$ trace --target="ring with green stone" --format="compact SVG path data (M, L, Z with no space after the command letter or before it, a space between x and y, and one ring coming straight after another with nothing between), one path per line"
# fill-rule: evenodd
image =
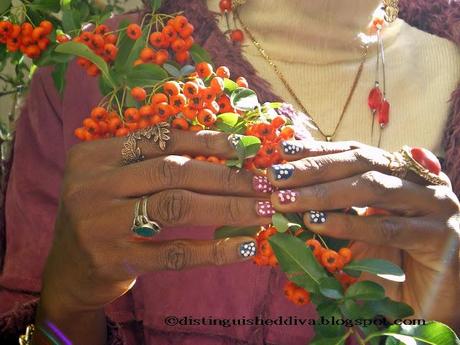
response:
M161 229L160 225L156 222L149 219L147 212L147 207L148 197L143 197L136 202L134 216L133 224L131 228L135 235L143 237L152 237L159 233Z

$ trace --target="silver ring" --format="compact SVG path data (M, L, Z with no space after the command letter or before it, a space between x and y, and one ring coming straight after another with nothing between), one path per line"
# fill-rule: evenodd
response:
M148 197L144 196L144 197L137 201L135 207L133 224L131 229L135 235L143 237L153 237L161 231L161 226L156 222L152 220L148 217L147 209Z

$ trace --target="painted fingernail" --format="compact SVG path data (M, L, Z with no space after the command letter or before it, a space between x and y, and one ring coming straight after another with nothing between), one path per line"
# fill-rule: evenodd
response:
M233 149L237 150L238 144L240 140L243 136L238 134L231 134L228 138L228 140Z
M256 211L259 216L266 217L271 217L275 212L275 211L270 201L258 201L257 204Z
M266 176L254 176L253 179L253 189L258 192L266 193L270 193L274 192L275 189L273 185L271 184Z
M249 257L255 256L256 252L256 245L254 241L250 241L248 242L242 243L239 248L239 252L241 256L246 258Z
M300 142L294 141L285 141L281 144L283 152L288 155L294 155L298 154L302 151L303 147Z
M327 219L327 215L323 212L317 211L310 211L310 215L309 215L311 223L314 224L321 224L325 223Z
M294 166L290 164L279 164L281 165L276 165L272 166L272 168L273 174L276 180L285 180L290 178L293 174L294 170Z
M278 192L278 198L280 203L284 205L286 204L290 204L296 202L298 195L299 195L298 192L297 192L290 190L283 190Z

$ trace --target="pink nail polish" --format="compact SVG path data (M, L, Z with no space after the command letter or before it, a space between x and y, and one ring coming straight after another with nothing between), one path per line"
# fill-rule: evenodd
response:
M297 199L299 194L297 192L290 190L283 190L278 192L278 198L280 203L284 205L286 204L290 204L296 202Z
M257 202L257 206L256 211L259 216L266 217L271 217L275 212L275 211L270 201L259 201L261 202Z
M275 189L273 185L271 184L266 176L254 176L253 179L253 189L258 192L267 193L272 193Z

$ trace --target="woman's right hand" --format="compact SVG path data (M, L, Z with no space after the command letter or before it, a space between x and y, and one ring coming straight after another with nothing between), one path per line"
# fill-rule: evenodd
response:
M231 169L223 165L204 162L187 158L180 155L211 155L229 159L237 156L226 134L208 131L190 132L171 130L171 138L165 151L161 151L156 143L143 139L137 142L146 160L129 165L122 165L121 152L125 138L115 138L79 144L73 147L68 154L53 244L45 267L41 300L41 307L51 319L58 318L62 313L83 312L98 310L130 289L140 274L161 270L178 270L201 265L220 265L248 260L240 251L240 246L254 240L250 237L238 237L222 240L161 240L161 233L151 240L142 240L134 237L131 230L136 202L143 196L148 196L148 217L163 226L162 232L168 232L168 227L207 226L220 226L225 225L242 226L270 224L270 215L260 216L257 210L258 202L267 200L271 194L253 191L253 175L247 171Z

